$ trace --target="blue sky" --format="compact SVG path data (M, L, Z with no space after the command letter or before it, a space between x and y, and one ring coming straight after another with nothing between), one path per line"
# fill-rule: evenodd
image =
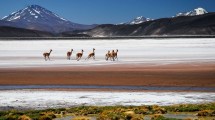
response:
M211 12L215 12L215 0L1 0L0 7L0 18L8 15L13 12L24 8L29 5L36 4L46 8L47 9L54 12L59 15L73 22L85 24L92 24L96 23L97 24L110 23L114 24L129 21L138 16L142 16L147 17L154 19L174 16L176 13L188 11L198 7L204 7L207 11Z

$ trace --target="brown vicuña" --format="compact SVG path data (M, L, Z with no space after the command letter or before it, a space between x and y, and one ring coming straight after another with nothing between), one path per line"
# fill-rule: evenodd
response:
M79 61L83 55L83 51L84 52L82 48L82 51L76 54L76 58L78 62Z
M115 60L115 51L113 49L110 55L110 57L114 62Z
M118 49L115 50L117 51L113 53L114 57L114 59L117 59L118 61L118 55L117 57Z
M105 58L107 60L110 58L111 54L109 50L108 49L108 53L106 53Z
M91 58L92 56L95 61L95 48L93 48L93 52L91 53L89 53L88 57L84 60Z
M72 55L73 50L72 48L70 52L69 50L67 53L67 59L70 60L71 59L71 55Z
M115 61L115 53L113 49L112 52L108 51L108 52L105 57L106 57L106 60L110 59L111 60Z
M47 57L49 61L50 59L50 57L49 57L52 51L52 49L50 49L50 52L47 52L43 53L43 54L45 61L47 61Z

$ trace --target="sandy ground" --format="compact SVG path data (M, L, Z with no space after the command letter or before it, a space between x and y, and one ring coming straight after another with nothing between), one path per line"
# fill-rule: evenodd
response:
M170 64L164 65L159 65L137 64L130 64L112 65L90 66L71 66L67 67L63 66L53 67L55 66L49 67L33 67L21 68L23 67L15 68L0 68L0 85L122 85L124 86L128 85L135 86L183 86L206 87L215 87L215 63L197 63L193 62L191 63Z

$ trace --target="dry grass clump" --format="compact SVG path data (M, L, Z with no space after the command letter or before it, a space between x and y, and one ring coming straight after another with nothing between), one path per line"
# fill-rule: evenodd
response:
M151 109L149 106L140 106L140 107L133 109L136 114L144 114L145 115L152 114Z
M133 120L144 120L143 117L145 116L141 115L136 115L132 118L130 119Z
M152 109L153 114L163 114L167 113L167 110L166 109L156 105L154 105L153 104Z
M187 119L182 119L185 120L194 120L190 118L185 118Z
M71 120L90 120L90 117L82 116L78 116L80 117L76 117Z
M135 116L135 112L133 111L126 111L128 112L124 112L125 118L129 120L130 120Z
M97 119L100 120L143 120L143 115L141 114L137 114L133 111L129 110L131 111L125 111L126 110L120 109L121 110L120 111L116 111L119 110L119 109L118 109L114 111L108 110L103 111L98 117ZM123 111L124 111L126 112L120 112Z
M125 117L126 120L143 120L143 115L141 114L135 114L135 112L133 111L128 111L124 113Z
M19 117L18 120L32 120L29 116L23 115Z
M105 110L101 113L100 113L97 119L100 120L121 120L119 119L123 117L123 116L121 112L117 112L110 110Z
M42 116L38 119L41 120L51 120L53 119L48 116Z
M151 118L151 120L160 120L165 119L163 115L161 114L154 114Z
M39 120L51 120L57 117L56 116L53 112L44 112L40 114L41 116L40 115Z
M167 118L165 117L161 114L154 114L153 116L152 114L151 120L180 120L182 119L171 118ZM188 118L187 120L189 120Z
M77 107L71 108L65 111L68 113L72 113L77 116L86 116L90 114L97 114L102 113L100 112L104 109L102 107L88 106L80 106L82 107Z
M203 111L199 111L197 114L197 116L215 116L215 111L211 110L202 110Z

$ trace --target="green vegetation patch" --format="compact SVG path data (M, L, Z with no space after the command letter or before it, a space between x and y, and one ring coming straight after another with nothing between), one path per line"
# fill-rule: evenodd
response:
M99 120L141 120L143 119L145 115L155 115L151 117L154 120L177 120L175 119L166 118L161 114L165 114L168 112L198 112L197 115L200 116L215 116L215 103L210 103L208 104L186 104L167 106L159 106L155 105L151 106L106 106L102 107L94 106L84 106L68 108L51 109L41 110L17 111L19 110L1 111L0 112L0 120L52 120L57 117L63 117L66 115L70 115L74 116L77 120L82 118L85 119L89 119L91 115L94 119L95 117ZM82 117L76 117L78 116L84 116Z
M210 103L208 104L182 104L178 105L166 106L162 107L164 108L168 111L175 112L193 112L205 110L211 110L215 111L215 103Z

